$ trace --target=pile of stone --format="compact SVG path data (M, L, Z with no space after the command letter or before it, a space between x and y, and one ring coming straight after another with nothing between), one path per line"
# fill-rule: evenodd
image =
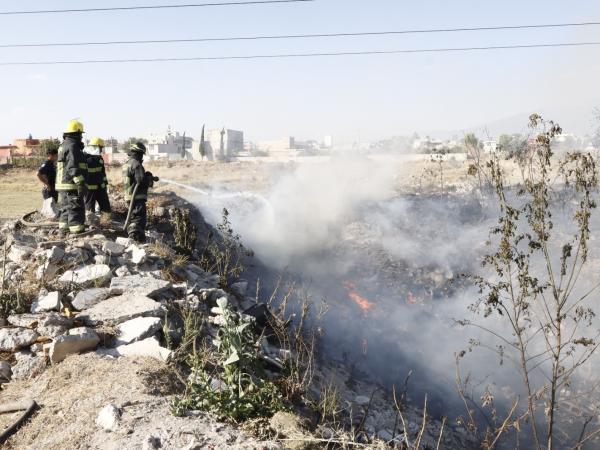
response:
M153 244L138 245L126 238L110 239L103 233L62 241L48 241L35 234L17 230L10 222L3 227L0 238L4 243L5 252L0 257L0 270L8 286L23 286L27 283L45 287L28 306L29 312L22 314L11 314L0 323L0 351L6 356L0 367L0 380L6 382L12 379L25 379L39 375L47 365L59 363L69 355L93 351L111 358L134 356L144 356L167 360L172 352L162 344L166 332L170 338L182 332L169 320L167 304L185 303L188 308L207 311L216 304L216 299L230 296L217 287L218 277L208 273L194 263L187 263L174 269L180 282L175 284L164 279L163 270L167 261L153 252Z

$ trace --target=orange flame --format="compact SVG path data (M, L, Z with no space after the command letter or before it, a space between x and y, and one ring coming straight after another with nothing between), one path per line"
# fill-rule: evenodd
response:
M366 312L370 310L375 306L374 303L362 296L356 291L356 287L354 283L348 281L343 283L348 293L349 298L353 300L362 310Z
M409 304L415 304L419 303L419 299L410 291L408 291L408 293L406 301Z

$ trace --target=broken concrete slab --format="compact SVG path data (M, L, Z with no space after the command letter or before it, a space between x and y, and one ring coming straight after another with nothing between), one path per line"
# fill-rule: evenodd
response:
M0 351L4 351L13 352L21 348L28 347L38 338L38 333L32 330L24 328L2 328L0 331Z
M45 251L44 256L46 261L49 261L55 263L60 262L63 258L65 254L65 252L63 248L57 246L53 246L53 247Z
M67 335L58 336L51 344L49 353L50 361L54 364L64 360L69 354L77 354L85 351L94 349L101 340L95 331L89 328L81 327L80 328L70 329Z
M35 300L33 302L31 306L31 313L37 313L53 311L59 311L61 307L61 303L60 292L54 291L42 296L40 296Z
M115 344L118 345L124 345L151 337L161 329L162 325L162 320L157 317L139 317L122 323L118 327L118 332Z
M23 262L33 253L35 249L31 247L23 245L19 245L15 243L13 243L7 256L8 259L13 262L19 264Z
M72 270L70 270L64 273L59 280L59 282L64 284L73 283L82 286L93 285L100 286L102 285L112 278L112 273L110 267L104 264L94 264L96 265L80 266Z
M126 247L123 245L113 241L109 240L105 241L102 247L102 251L109 254L113 256L119 256L123 254L125 250Z
M47 280L53 279L56 275L59 269L57 263L50 261L46 261L40 265L36 271L36 276L38 280L46 279Z
M82 291L80 291L72 302L72 306L79 311L81 311L90 308L99 303L107 299L110 294L110 290L107 288L93 288Z
M113 349L107 349L105 353L115 357L123 356L127 356L131 357L140 356L150 357L161 360L166 361L172 352L168 349L160 346L159 340L155 337L151 337L146 339L129 344L119 346Z
M164 313L163 308L161 304L145 296L136 294L126 294L120 296L109 298L84 311L77 319L81 321L87 325L94 326L105 323L117 325L129 320L139 317L161 317Z
M163 293L170 289L173 286L168 281L151 277L144 277L140 275L132 275L128 276L113 278L110 285L110 295L120 295L126 293L133 293L150 297Z
M49 313L27 314L15 314L8 317L8 321L11 325L19 327L35 329L38 335L53 338L67 332L73 325L73 319L61 315L55 312L47 312Z
M27 355L29 356L19 358L16 364L12 368L13 376L11 377L15 380L26 380L31 379L41 374L46 369L46 358L42 356Z

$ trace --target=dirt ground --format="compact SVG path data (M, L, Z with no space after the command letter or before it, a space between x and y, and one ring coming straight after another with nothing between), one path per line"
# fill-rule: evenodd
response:
M15 434L3 448L12 449L33 449L56 450L77 449L130 450L146 448L178 449L187 448L224 449L261 449L280 448L279 445L268 442L258 442L228 425L219 422L212 416L205 414L180 418L170 414L170 403L177 384L172 371L156 360L145 358L125 358L113 359L92 354L71 356L61 363L48 369L39 377L31 381L10 382L0 394L0 404L26 399L33 399L41 406L30 421ZM120 424L115 431L105 431L94 424L98 413L106 404L113 404L121 410ZM0 427L5 428L18 414L0 414ZM160 438L160 447L147 447L143 444L152 438Z

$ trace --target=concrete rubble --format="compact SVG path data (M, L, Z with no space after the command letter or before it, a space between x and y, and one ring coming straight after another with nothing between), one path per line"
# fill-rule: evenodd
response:
M160 294L170 289L172 286L170 282L158 278L146 277L139 275L132 275L128 276L124 276L112 279L110 285L110 295L120 295L125 293L132 294L138 294L144 296L152 297Z
M98 334L92 329L84 327L70 329L67 334L56 337L50 345L49 350L49 354L50 362L55 363L61 362L63 360L70 354L75 354L94 349L100 341Z
M161 346L157 338L154 336L143 340L124 345L118 345L117 347L109 349L104 349L99 352L101 354L113 357L120 357L124 356L135 357L149 357L165 361L167 361L171 353L170 350Z
M110 290L107 288L92 288L78 292L73 301L72 300L72 305L76 310L81 311L92 307L104 300L108 298L110 294Z
M31 308L31 313L37 313L53 311L59 311L61 306L60 292L55 291L39 297L32 303Z
M97 304L90 308L83 311L78 317L78 319L88 325L93 326L104 324L116 325L138 317L157 317L164 316L164 309L160 303L140 294L125 294L116 297L112 297Z
M53 338L66 333L69 329L73 327L74 322L71 318L61 315L56 312L47 312L49 313L31 314L18 314L10 315L7 320L9 324L14 326L35 329L37 333L41 336Z
M22 348L27 347L34 343L38 337L38 334L32 330L24 328L0 328L0 351L10 352L14 352Z
M71 283L83 287L92 285L95 286L101 286L113 277L110 267L105 264L96 264L94 265L80 266L72 270L69 270L60 277L58 281L64 284L69 284Z
M129 344L133 342L145 339L154 335L162 328L162 320L157 317L139 317L122 323L118 327L118 333L115 341L116 345Z

